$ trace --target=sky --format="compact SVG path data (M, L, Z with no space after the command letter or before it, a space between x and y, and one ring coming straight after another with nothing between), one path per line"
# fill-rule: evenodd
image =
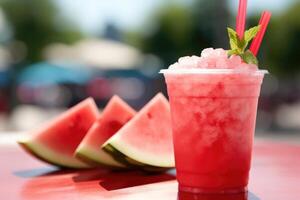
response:
M64 15L69 18L85 32L91 34L95 34L102 31L108 21L112 22L123 29L136 29L144 23L149 16L162 4L166 4L173 1L185 4L189 3L193 0L54 0ZM279 12L291 4L292 2L298 0L248 0L248 10L249 14L256 12L260 12L265 9L275 12ZM227 0L230 2L230 6L233 11L237 10L238 0ZM209 0L205 0L207 1L209 4Z

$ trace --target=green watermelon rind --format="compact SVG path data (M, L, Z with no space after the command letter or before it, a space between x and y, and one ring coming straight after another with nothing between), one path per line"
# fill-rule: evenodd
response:
M103 150L107 152L109 154L116 160L122 163L130 168L135 169L140 169L149 172L162 172L170 169L174 167L167 167L155 166L143 163L133 159L130 157L126 155L117 149L109 143L102 145Z
M37 142L34 143L28 140L19 140L18 142L21 147L26 151L34 156L40 160L49 164L55 165L62 168L66 168L83 169L91 168L93 166L88 165L85 163L75 158L71 158L67 156L65 156L48 148L43 145L36 143Z
M102 119L109 115L109 119L114 121L115 120L123 125L126 123L123 118L127 115L128 120L137 113L133 108L132 108L124 101L118 96L114 95L109 101L104 109L100 120L93 125L90 129L77 148L75 152L75 156L87 163L92 163L96 165L112 168L121 169L127 168L127 166L111 157L108 153L101 149L101 144L95 144L94 142L90 143L90 139L89 136L93 136L95 134L95 130L97 130L97 134L101 134L98 129L102 122L101 123ZM115 105L119 109L120 115L111 115L111 111L115 111Z
M69 109L68 111L64 112L57 117L37 129L33 135L34 136L30 136L24 137L24 136L17 141L24 150L40 160L45 162L51 164L55 165L59 167L67 168L82 169L91 168L94 166L90 166L86 163L79 160L72 155L68 155L63 153L58 149L51 148L47 142L40 142L38 138L34 137L41 132L47 135L47 129L55 127L56 123L60 123L61 120L69 119L68 117L73 114L82 111L82 109L89 113L89 115L93 116L95 120L99 117L99 114L97 106L91 96L83 101Z
M75 156L76 157L84 162L88 163L86 164L91 164L95 166L99 166L111 169L122 169L127 168L127 166L111 157L107 152L103 151L96 151L91 148L86 147L88 146L80 147L76 149Z
M102 145L102 148L107 149L105 150L112 148L116 151L120 152L122 154L126 157L131 159L139 163L145 164L148 166L158 167L163 168L174 168L175 166L174 156L166 155L159 155L152 153L146 152L141 149L138 149L122 140L122 136L123 132L129 124L130 123L127 123L113 136ZM143 109L147 108L152 105L155 101L155 99L160 98L162 99L164 104L168 105L168 102L166 98L160 93L159 93L131 120L131 124L132 123L140 116Z

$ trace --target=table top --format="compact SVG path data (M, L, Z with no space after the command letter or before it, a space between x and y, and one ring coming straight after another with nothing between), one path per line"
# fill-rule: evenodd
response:
M55 199L74 200L78 199L91 200L95 199L99 200L104 199L117 200L132 200L136 199L149 200L157 199L168 200L184 200L188 199L199 200L208 200L208 197L192 196L178 193L174 170L163 174L147 174L137 171L125 171L113 172L103 169L81 170L61 170L41 162L27 154L20 148L16 145L0 145L0 193L1 199L13 200L18 199L26 199L30 200L41 199L46 200ZM249 188L248 198L240 197L230 198L232 200L300 200L300 145L278 142L264 141L258 140L255 144ZM215 197L214 200L223 200L228 198L220 197Z

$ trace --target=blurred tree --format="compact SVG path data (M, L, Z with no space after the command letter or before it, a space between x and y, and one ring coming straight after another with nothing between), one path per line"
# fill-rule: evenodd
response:
M184 55L200 55L201 49L213 46L227 48L228 39L227 38L226 29L229 19L229 13L226 5L226 1L212 0L208 3L204 0L194 0L191 5L184 5L176 3L171 3L169 2L163 6L156 12L151 20L152 24L147 25L153 29L146 29L140 36L132 32L128 36L129 40L127 41L134 45L136 45L144 51L148 53L153 53L159 56L164 61L164 65L168 65L175 62L180 57Z
M201 46L206 47L223 48L228 49L229 45L227 34L227 28L229 25L230 18L230 14L227 5L227 0L210 0L209 3L204 0L195 0L192 6L193 20L196 27L196 32L195 38L206 40L210 43ZM199 41L202 43L205 41Z
M291 78L293 77L299 76L300 68L300 2L298 1L282 14L283 15L273 17L272 22L268 31L271 34L267 34L265 47L266 55L266 65L270 68L272 73L283 77L287 76Z
M13 34L13 39L21 41L25 43L27 50L27 56L24 60L30 63L41 60L41 55L43 47L50 43L57 42L63 42L68 43L73 42L81 38L81 33L68 21L58 14L59 13L57 9L51 0L28 0L24 1L14 0L1 0L0 5L4 12L12 30Z
M296 2L296 3L286 10L279 14L274 13L272 17L258 55L261 67L267 67L270 73L276 75L279 79L284 79L288 78L290 81L295 78L299 77L300 67L300 19L300 2ZM260 15L254 15L249 18L249 26L253 26L257 25Z
M165 64L169 64L175 61L179 56L184 55L192 54L194 51L194 47L198 45L193 43L194 27L191 12L190 14L189 10L181 5L174 4L170 4L163 7L156 13L152 20L154 20L153 30L145 34L144 35L144 40L142 48L145 52L153 53L157 55L162 58Z

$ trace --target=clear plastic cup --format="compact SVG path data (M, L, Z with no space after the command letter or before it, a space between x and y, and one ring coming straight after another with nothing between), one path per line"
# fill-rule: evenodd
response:
M171 109L173 137L177 178L179 185L179 191L197 193L230 193L245 192L247 188L251 161L252 147L254 135L258 99L263 78L267 71L263 70L252 71L228 69L174 69L169 70L160 70L165 76Z
M227 194L199 194L183 192L179 191L177 200L248 200L248 192L243 193ZM251 198L249 199L249 200L253 199Z

